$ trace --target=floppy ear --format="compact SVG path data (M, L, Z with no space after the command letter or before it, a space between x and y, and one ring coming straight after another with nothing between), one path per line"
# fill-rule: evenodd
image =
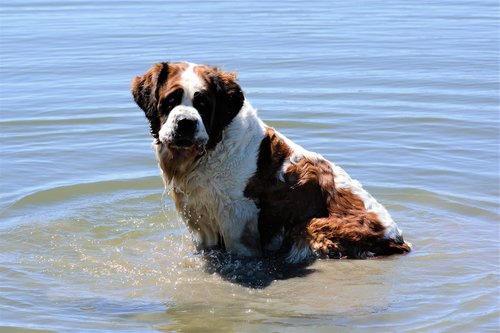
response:
M145 115L150 122L151 128L151 133L155 139L158 139L158 134L161 125L157 109L159 89L168 76L168 63L165 62L156 64L142 76L136 76L133 80L131 86L132 94L136 103L145 113Z
M212 113L210 123L210 132L218 135L210 139L209 145L214 145L219 141L220 141L223 129L229 124L238 113L242 107L244 102L244 95L237 81L236 75L233 73L228 73L217 69L211 77L213 85L215 89L215 112Z

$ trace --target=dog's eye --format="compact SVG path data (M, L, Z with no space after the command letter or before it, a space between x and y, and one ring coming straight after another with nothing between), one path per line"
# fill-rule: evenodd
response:
M183 89L178 89L170 94L165 98L161 101L160 108L162 112L166 114L166 113L170 112L173 108L179 104L182 98L183 93Z
M173 97L170 97L167 101L167 105L170 106L174 105L176 101L177 100Z
M206 113L210 111L210 101L205 93L201 92L195 92L193 98L193 105L201 114Z

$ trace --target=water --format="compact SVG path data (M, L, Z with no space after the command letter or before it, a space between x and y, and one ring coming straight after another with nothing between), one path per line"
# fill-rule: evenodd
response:
M1 207L0 240L0 332L182 331L295 332L376 331L405 332L493 332L499 330L499 52L498 5L496 1L271 2L207 1L30 1L3 2L0 6ZM272 261L241 262L218 256L205 259L195 255L189 235L177 218L169 200L162 200L162 184L151 147L147 123L128 91L132 76L143 73L152 63L169 60L208 63L239 71L240 83L263 119L297 142L339 164L385 204L416 249L410 255L363 261L318 261L309 266L286 271Z

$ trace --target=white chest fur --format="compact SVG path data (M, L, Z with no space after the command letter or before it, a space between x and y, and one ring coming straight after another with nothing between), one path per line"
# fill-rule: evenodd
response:
M258 209L253 201L244 196L244 191L249 179L256 171L259 146L265 134L264 124L258 119L255 111L246 101L244 106L223 133L223 140L217 144L216 148L201 158L196 168L182 179L174 179L172 193L176 204L176 208L195 236L200 249L209 248L217 245L221 236L227 251L240 255L249 256L258 254L259 249L248 245L241 241L243 236L258 242L259 238L258 229Z

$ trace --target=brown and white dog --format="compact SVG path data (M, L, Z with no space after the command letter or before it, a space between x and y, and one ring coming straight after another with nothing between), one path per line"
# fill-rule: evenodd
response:
M172 186L172 194L177 210L195 237L198 250L221 248L238 256L259 256L268 251L282 251L290 263L302 262L314 257L347 258L361 258L410 252L410 245L404 242L401 232L384 207L362 188L359 182L350 178L344 170L317 154L307 151L261 121L255 110L245 98L234 74L210 66L187 63L158 63L143 75L133 78L132 93L135 101L144 112L150 123L153 144L166 188Z

